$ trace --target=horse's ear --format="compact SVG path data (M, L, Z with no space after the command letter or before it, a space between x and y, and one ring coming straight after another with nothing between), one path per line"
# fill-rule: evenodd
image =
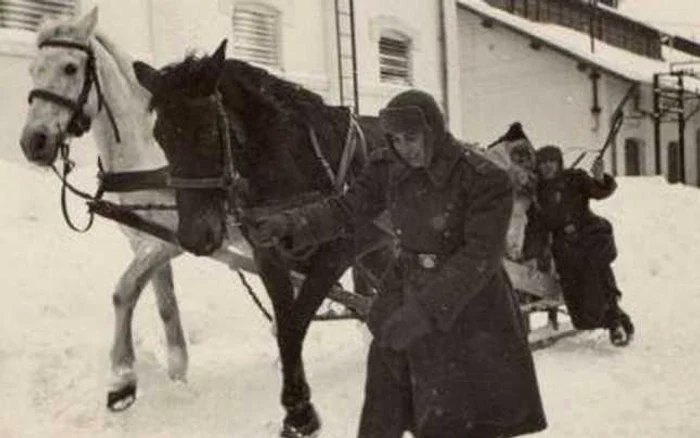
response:
M226 52L227 39L224 39L213 54L208 59L205 72L206 72L206 76L204 79L205 83L215 88L217 88L222 74L226 59L225 51Z
M222 67L225 61L226 57L226 53L227 39L223 39L212 56L212 61Z
M98 20L98 7L94 6L91 11L79 20L76 24L76 26L83 35L86 38L93 34L97 24Z
M140 84L153 95L157 94L160 84L160 75L159 71L143 61L134 61L133 66L134 72L137 79Z

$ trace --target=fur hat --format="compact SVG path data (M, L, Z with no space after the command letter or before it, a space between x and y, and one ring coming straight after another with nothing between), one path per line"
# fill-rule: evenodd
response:
M549 161L551 160L556 161L561 165L563 164L563 157L561 149L557 146L553 145L547 145L537 150L536 154L538 162Z
M421 131L425 137L426 160L429 164L449 137L445 120L438 104L431 95L423 91L412 89L400 93L390 100L386 107L379 112L380 124L386 133L411 132Z
M447 131L445 121L439 106L433 97L429 94L421 90L413 89L398 94L390 100L385 109L380 112L380 120L386 117L386 114L390 114L399 109L410 108L414 108L420 110L424 119L425 123L435 136L435 141L442 141ZM415 131L415 125L409 125L415 120L407 119L407 124L403 126L410 130L412 127Z

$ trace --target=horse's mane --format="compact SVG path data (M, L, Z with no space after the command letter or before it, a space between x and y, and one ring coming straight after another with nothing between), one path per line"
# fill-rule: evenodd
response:
M104 50L113 58L119 70L126 79L136 95L142 96L144 100L150 99L150 95L139 83L135 75L132 65L134 58L117 46L107 35L100 31L96 31L94 36L97 43L101 45Z
M297 84L278 77L263 69L237 59L226 59L219 81L218 89L227 108L235 111L243 121L248 142L244 160L250 163L263 163L274 157L278 160L284 159L286 166L297 167L296 174L308 174L319 188L327 184L328 178L322 165L314 157L312 147L293 147L309 140L309 128L312 127L320 145L332 165L339 163L342 147L349 121L349 110L326 105L321 96ZM151 107L156 107L173 98L191 98L204 97L212 92L213 80L209 58L190 54L183 61L167 65L161 69L162 92L152 98Z
M322 97L300 85L275 76L260 68L239 60L232 59L227 61L226 79L231 82L221 84L220 88L226 100L229 89L231 92L228 98L234 98L235 88L239 88L245 92L250 102L257 106L256 110L261 112L256 118L259 125L251 135L257 134L263 144L279 143L283 141L292 125L305 131L310 126L314 128L322 145L332 141L335 136L344 136L347 119L339 123L337 110L326 105Z
M231 97L232 85L239 87L258 103L277 113L282 113L286 116L300 116L311 117L316 111L325 111L327 107L321 96L297 84L278 77L269 73L263 69L237 59L227 59L225 66L224 75L220 89L225 98ZM194 54L189 54L183 61L169 64L161 69L166 89L171 90L180 90L185 96L192 97L202 96L204 92L203 88L210 84L203 83L206 78L207 71L207 57L200 57ZM152 106L158 103L154 99Z

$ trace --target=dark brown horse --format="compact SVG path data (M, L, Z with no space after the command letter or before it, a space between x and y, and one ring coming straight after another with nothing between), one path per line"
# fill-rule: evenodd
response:
M357 255L370 246L386 240L375 227L325 244L296 251L294 245L283 250L283 244L271 248L258 246L250 234L256 216L334 194L342 189L342 174L359 170L364 164L361 146L350 154L345 146L351 143L354 123L347 108L326 106L320 96L241 61L225 58L225 40L212 56L199 59L190 56L182 62L157 70L140 61L133 64L139 82L153 94L152 105L158 115L153 134L165 152L170 165L172 185L177 189L176 197L179 216L178 236L183 247L197 254L207 255L219 248L225 235L227 217L233 214L253 247L256 265L273 304L277 329L277 337L283 368L282 404L286 410L281 437L313 437L320 430L320 422L312 404L302 360L302 345L311 320L330 288L353 263ZM290 278L290 270L302 271L306 277L296 296ZM384 141L378 130L366 130L368 144Z

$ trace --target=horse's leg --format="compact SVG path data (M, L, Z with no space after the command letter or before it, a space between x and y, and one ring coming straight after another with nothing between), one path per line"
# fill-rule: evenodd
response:
M327 295L331 287L350 266L352 259L350 245L342 247L344 243L339 243L330 247L324 245L310 260L311 269L306 273L306 277L296 298L291 316L293 322L289 331L285 332L289 337L284 343L287 368L284 373L284 383L282 395L282 402L287 412L284 421L283 437L306 437L311 436L320 429L320 421L310 400L311 396L310 389L305 376L302 353L304 340L313 317Z
M179 252L176 248L168 244L153 241L149 239L134 245L134 258L120 278L113 296L113 303L115 310L115 327L114 340L111 352L112 379L107 399L107 405L110 410L119 411L128 408L135 400L137 378L133 368L134 356L132 330L133 311L144 287L158 269Z
M162 267L156 270L152 279L152 283L156 298L160 317L163 322L168 349L168 374L171 379L185 381L187 372L188 362L187 346L183 332L177 300L174 291L172 267L170 262L166 262Z
M279 349L282 366L282 393L281 402L287 412L280 437L287 438L301 438L310 436L319 429L318 421L310 403L310 391L303 375L304 371L300 366L301 342L298 335L299 329L296 325L296 318L294 314L294 290L289 275L289 269L281 264L268 250L255 250L255 260L258 271L272 302L277 330L277 345ZM307 421L299 421L300 424L289 424L290 412L297 412L306 411ZM295 385L300 379L304 383Z

